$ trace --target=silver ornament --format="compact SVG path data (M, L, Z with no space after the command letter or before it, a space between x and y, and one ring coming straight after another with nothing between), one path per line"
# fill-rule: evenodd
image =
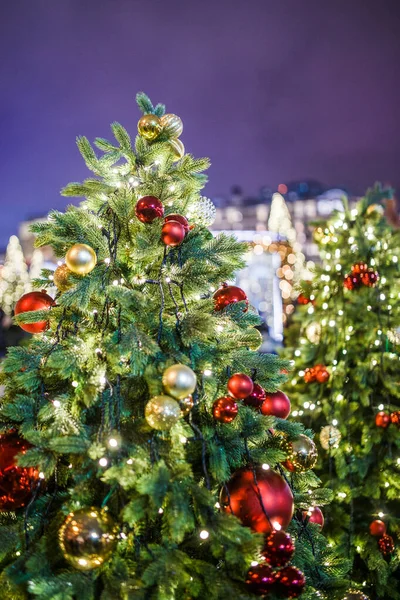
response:
M197 224L207 227L211 226L214 222L216 217L216 207L210 199L205 196L201 196L190 209L190 220Z
M338 448L342 436L340 431L335 427L331 425L327 425L322 428L320 434L320 442L323 449L327 450L331 448Z

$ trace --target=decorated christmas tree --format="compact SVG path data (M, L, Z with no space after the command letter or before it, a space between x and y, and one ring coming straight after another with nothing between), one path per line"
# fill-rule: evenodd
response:
M31 290L31 284L27 266L19 240L17 236L13 235L9 240L6 251L5 261L0 273L0 306L6 315L11 315L16 302L23 294Z
M330 548L307 509L330 501L330 491L322 489L311 469L317 457L314 442L300 424L287 421L291 402L277 389L285 380L289 362L255 351L260 344L259 319L242 289L225 283L243 264L244 245L224 233L214 237L208 229L216 209L200 192L206 182L207 159L194 159L179 140L183 128L181 120L140 93L137 98L142 114L134 147L126 130L116 122L112 126L115 143L98 137L94 143L103 153L99 158L86 138L78 138L79 150L96 177L68 185L63 192L66 196L85 198L79 207L69 206L65 213L51 212L47 222L34 225L38 247L49 244L57 256L66 258L53 274L45 270L36 282L38 290L20 298L15 308L19 325L35 335L28 347L11 349L3 365L0 452L1 583L6 599L35 598L42 600L237 599L291 597L311 600L345 597L347 561ZM54 300L45 290L55 284L59 290Z
M313 281L304 285L294 325L288 332L285 356L295 360L295 375L286 389L291 398L294 416L300 415L304 424L312 428L319 435L321 451L317 472L327 486L334 490L334 501L325 511L327 533L335 546L339 546L353 562L353 578L361 584L369 598L400 599L399 545L400 519L400 392L399 380L400 274L399 265L400 231L392 228L383 215L389 191L376 184L358 203L355 209L334 214L327 224L316 228L314 235L321 251L322 263L316 270Z

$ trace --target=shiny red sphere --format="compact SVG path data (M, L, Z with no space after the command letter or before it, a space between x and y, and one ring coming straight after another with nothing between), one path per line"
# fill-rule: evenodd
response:
M157 218L162 218L164 214L164 208L162 203L157 197L151 196L144 196L136 203L135 213L137 217L141 222L146 223L151 223Z
M54 306L54 300L45 292L34 291L23 295L17 302L15 308L15 315L31 311L50 309L50 307ZM40 321L33 323L22 323L19 325L23 330L33 334L45 331L48 327L48 321Z
M272 415L280 418L285 419L289 416L291 409L291 404L289 399L287 395L279 390L272 393L266 393L266 397L261 406L261 413L264 415Z
M180 223L184 228L185 229L185 233L189 233L188 232L190 228L188 220L184 216L177 214L170 214L165 217L164 221L166 222L171 221L176 221Z
M256 467L253 474L253 469L245 467L235 472L232 477L221 490L220 497L220 503L225 512L234 514L241 521L243 525L249 527L255 532L268 534L275 528L286 528L292 519L294 506L293 495L289 486L283 478L272 469L265 470L261 467Z
M391 421L391 418L389 414L383 411L381 411L376 414L375 419L375 423L377 427L386 428L388 427Z
M391 423L395 425L399 428L400 428L400 411L395 411L390 414L390 419Z
M181 244L184 239L186 234L185 229L183 225L177 221L172 221L172 220L164 223L161 234L161 238L164 244L171 247L175 247Z
M384 557L388 557L389 556L394 552L395 548L394 540L393 540L392 536L389 535L385 533L383 536L378 539L378 547L381 553Z
M14 430L0 435L0 511L10 511L15 510L24 506L29 502L35 485L39 478L39 473L34 467L21 467L17 465L17 458L18 454L23 454L32 446L20 437Z
M252 379L247 375L243 373L236 373L229 378L227 385L228 391L233 398L238 399L243 399L250 395L253 391L254 385Z
M246 580L246 584L252 593L258 595L267 595L272 591L275 584L275 576L274 572L270 566L264 563L262 563L250 568L247 574Z
M225 284L220 288L216 291L213 297L214 301L214 307L216 311L220 311L228 306L233 303L244 301L246 304L246 308L243 310L247 311L248 299L244 291L240 288L236 286L232 286Z
M358 289L362 284L360 275L358 274L353 274L349 275L346 275L344 279L343 284L347 289L352 290Z
M325 383L329 380L330 376L330 374L326 368L322 368L318 370L317 370L315 374L316 380L320 383Z
M322 529L324 525L324 516L320 508L318 507L312 507L307 511L303 511L303 520L309 519L307 521L311 523L318 524Z
M300 596L304 590L306 582L305 576L300 570L293 566L288 566L276 573L275 578L279 592L287 598L296 598Z
M229 396L217 399L213 404L213 413L214 419L222 423L229 423L233 421L236 417L238 413L238 407L234 399Z
M304 374L304 381L307 383L314 382L316 379L316 372L314 367L310 367L312 368L306 368Z
M266 539L262 553L267 563L273 567L284 567L291 559L295 550L295 546L292 537L287 533L282 530L273 530Z
M310 299L303 294L301 292L297 298L297 303L301 305L307 305L309 302L310 304Z
M368 287L375 287L378 281L379 277L379 276L378 272L371 268L368 268L366 272L361 275L361 280L364 285Z
M355 263L351 268L352 275L353 274L361 274L367 271L368 267L368 265L367 264L363 262L358 262L360 263Z
M265 400L266 398L266 393L264 389L258 384L254 383L252 393L248 396L243 401L245 405L254 407L255 408L260 408Z
M369 528L370 534L375 537L382 537L386 532L386 525L382 520L376 519L370 523Z

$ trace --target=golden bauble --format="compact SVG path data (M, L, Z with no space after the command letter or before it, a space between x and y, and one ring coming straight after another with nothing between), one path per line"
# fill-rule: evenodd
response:
M138 123L138 131L141 137L142 137L149 141L155 140L158 137L162 130L161 119L156 115L151 114L147 114L142 116Z
M382 205L378 204L372 204L367 207L366 211L366 215L371 216L383 216L384 212L384 208Z
M255 351L259 350L263 343L263 336L261 332L257 329L253 328L251 332L251 338L248 342L248 348L254 351Z
M172 397L180 400L188 396L193 393L196 387L197 380L196 375L192 369L185 365L181 364L175 364L165 370L163 374L162 381L165 391Z
M180 400L179 399L179 404L181 411L182 416L184 417L188 415L192 409L194 405L194 401L192 395L188 395L188 396Z
M341 432L335 427L331 425L327 425L322 428L320 434L320 442L323 449L327 450L331 448L338 448L341 438Z
M184 156L185 152L185 148L181 140L177 139L170 139L168 142L173 152L174 158L174 162L178 161L179 160Z
M69 270L76 274L85 275L93 270L97 263L97 259L95 251L89 246L85 244L77 243L72 246L67 252L65 260L66 260L66 264Z
M103 510L92 507L77 510L70 513L65 520L59 532L59 542L64 557L74 568L85 571L99 567L110 558L117 543L118 530L112 518Z
M69 279L69 275L72 273L65 263L62 265L58 266L53 275L53 279L54 283L60 292L64 292L70 288L74 285Z
M317 449L315 443L307 435L300 434L298 438L291 442L284 442L288 457L283 464L290 472L303 472L312 469L316 464L318 457Z
M318 243L321 242L322 238L325 236L324 231L322 227L316 227L313 232L313 236L314 240Z
M167 133L170 138L179 138L183 131L183 125L182 121L179 116L172 114L165 114L161 119L161 124L163 129L163 133Z
M319 322L312 322L307 326L306 331L306 336L309 341L313 344L317 344L320 342L321 334L321 326Z
M169 430L176 424L182 415L180 407L177 401L169 396L165 395L159 395L150 399L145 408L145 417L148 423L153 429L162 430Z

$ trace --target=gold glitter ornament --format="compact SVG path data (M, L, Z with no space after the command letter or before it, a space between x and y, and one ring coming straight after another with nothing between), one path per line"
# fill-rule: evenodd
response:
M321 334L321 327L320 323L316 322L312 322L307 326L306 331L306 336L309 341L313 344L317 344L320 342Z
M62 265L58 266L53 275L53 279L54 283L60 292L64 292L71 288L73 284L69 279L69 275L71 274L71 270L67 267L66 263Z
M93 270L97 263L97 259L96 254L90 246L85 244L77 243L72 246L67 252L65 260L68 269L76 274L85 275Z
M194 405L194 401L192 395L188 395L188 396L184 398L179 400L179 404L181 411L183 417L187 416L190 412L192 409Z
M327 450L331 448L338 448L341 438L341 432L335 427L331 425L327 425L322 428L320 434L320 442L323 449Z
M174 158L174 162L178 161L179 160L183 157L185 153L185 149L184 145L181 140L173 138L175 139L169 139L168 143L171 148L173 152Z
M165 133L171 138L179 138L183 131L183 125L182 121L179 116L172 114L165 114L160 120L162 125L163 133Z
M197 379L196 375L190 367L182 364L175 364L165 370L162 377L162 383L165 390L172 397L180 400L188 396L193 393L196 387Z
M149 141L155 140L160 134L162 130L161 119L156 115L150 114L146 114L141 117L138 123L138 131L140 136Z
M288 458L281 464L291 472L304 472L313 468L317 462L318 454L315 443L307 436L301 433L296 440L289 442L285 439L284 443L286 452L287 450Z
M182 415L180 407L177 401L169 396L165 395L158 395L150 399L145 408L145 417L149 425L154 429L160 430L162 431L171 429L178 421Z
M110 558L117 544L117 540L118 530L112 518L103 510L93 507L88 507L71 512L66 518L59 532L59 542L64 558L74 567L79 570L86 571L99 567Z

